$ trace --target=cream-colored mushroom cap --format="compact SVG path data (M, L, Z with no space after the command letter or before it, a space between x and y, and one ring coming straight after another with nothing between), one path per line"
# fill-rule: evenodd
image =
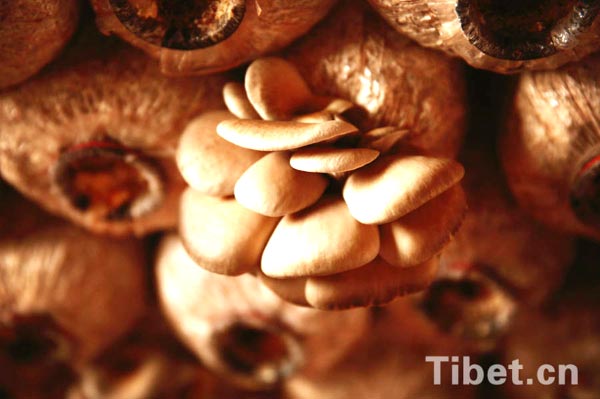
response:
M351 216L345 203L340 199L332 197L324 197L313 206L295 214L285 216L278 225L271 236L264 251L261 262L262 271L268 276L278 278L305 276L326 275L349 270L360 267L375 258L379 250L379 233L376 226L365 225L358 222Z
M223 89L223 99L229 111L239 119L260 119L260 117L251 104L247 97L247 94L243 85L236 82L228 82Z
M294 152L290 159L290 165L295 169L308 172L323 173L340 173L357 169L368 164L376 159L379 155L379 151L365 148L346 148L324 147L307 147Z
M241 120L228 120L220 123L217 127L218 134L226 140L241 147L261 151L284 151L298 148L354 133L358 131L356 127L344 121L331 121L319 123L307 123L288 121Z
M343 196L353 217L363 223L370 224L380 224L390 222L419 207L457 183L464 176L464 169L460 164L450 159L414 155L402 157L384 157L350 175L343 189Z
M466 210L466 198L463 190L459 185L455 185L414 211L393 222L380 226L381 242L380 256L390 264L400 267L410 267L424 262L442 250L456 232L463 220Z
M187 250L192 258L205 269L219 274L238 275L259 267L261 255L269 237L279 219L267 217L251 211L243 207L233 198L219 198L208 196L188 188L182 196L180 214L180 234Z
M285 279L277 278L273 278L266 275L259 269L257 273L257 278L259 278L265 287L266 287L282 299L293 304L306 307L311 307L311 305L307 302L305 292L306 283L307 277L283 278Z
M409 137L410 131L406 129L401 129L394 126L386 126L373 129L361 135L360 145L377 150L383 153L389 152L394 146L402 140Z
M287 120L310 103L313 96L311 91L293 64L280 58L268 57L254 61L248 68L245 77L245 88L250 102L263 120Z
M290 166L290 155L285 152L274 152L265 156L250 167L240 178L237 182L234 190L237 201L245 207L255 212L271 217L283 216L303 209L316 202L324 192L328 184L328 180L323 176L318 174L299 171Z
M297 116L291 120L304 123L317 123L335 120L334 116L331 112L324 110L320 110L322 111L318 111L310 113Z
M341 309L362 306L385 304L398 296L409 294L424 289L434 280L439 262L439 258L433 258L420 265L407 268L398 268L388 264L380 258L376 258L373 262L360 268L343 273L320 277L311 277L306 280L305 293L307 302L315 308L324 309Z
M177 151L176 159L179 170L188 184L196 190L206 194L218 196L232 196L235 183L245 170L264 155L263 153L239 147L221 138L216 132L216 127L221 121L233 118L232 114L226 111L212 111L198 117L188 124L181 137Z

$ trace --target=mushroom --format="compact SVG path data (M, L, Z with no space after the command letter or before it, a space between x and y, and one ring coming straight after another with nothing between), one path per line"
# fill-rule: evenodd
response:
M144 268L144 253L140 242L129 239L116 241L92 235L78 228L46 216L38 220L34 228L16 235L5 235L0 238L0 370L0 390L10 397L21 398L63 398L68 384L75 379L82 367L129 330L145 310L147 289Z
M462 166L452 159L432 156L413 145L410 135L398 135L396 128L379 132L362 137L358 128L346 119L348 110L354 106L346 100L316 95L309 91L295 67L289 62L279 58L269 57L252 62L245 76L246 100L241 97L242 87L225 89L225 96L233 96L231 115L225 112L201 115L188 127L178 149L178 159L195 159L181 170L195 186L187 191L181 203L180 233L186 248L199 265L215 273L236 275L246 272L257 273L270 288L293 303L327 309L381 304L406 293L425 288L432 281L437 265L436 256L448 242L460 225L466 205L459 183L464 172ZM229 119L240 109L245 109L242 116L249 116L248 103L253 106L256 114L270 118L284 116L286 120ZM385 249L381 251L380 231L388 231L390 222L405 227L405 233L386 234ZM369 147L372 143L381 149L381 140L387 140L389 144L383 154ZM265 155L241 172L243 168L258 152ZM283 92L285 82L290 82L286 99L273 93ZM188 140L187 134L210 137L200 141ZM429 205L442 196L446 206ZM305 171L307 153L314 172ZM237 179L231 198L229 188L233 179ZM209 148L214 150L210 156L201 156ZM308 120L300 121L304 112L309 112ZM407 246L404 237L416 237ZM238 148L229 152L230 145ZM223 186L229 189L213 190Z
M0 53L0 89L18 84L34 75L57 56L70 39L77 25L79 18L79 0L11 0L0 3Z
M251 1L247 0L218 0L202 1L198 0L182 2L151 0L92 0L98 26L104 34L115 34L159 60L161 72L170 75L208 74L232 68L254 59L266 53L281 49L308 30L328 12L336 0L311 0L299 2L272 0Z
M455 157L459 150L465 128L466 102L464 67L462 63L439 52L424 48L394 30L361 0L343 1L321 22L310 32L284 51L283 56L294 64L314 94L321 96L331 96L356 105L352 109L331 110L335 114L346 115L347 120L356 126L364 133L374 129L389 126L405 131L411 144L432 155L443 157ZM279 90L289 96L286 84ZM301 113L309 113L311 109L304 109Z
M558 0L546 1L534 0L528 1L484 0L447 0L434 2L401 0L368 0L373 6L394 28L425 46L439 49L462 58L472 66L502 73L513 73L528 69L552 69L569 62L578 60L600 48L598 42L600 35L599 1Z
M158 254L156 272L160 301L165 314L179 336L188 346L208 367L227 378L231 382L247 389L263 389L275 387L294 374L325 374L337 361L363 334L369 321L367 309L360 309L331 313L297 306L284 302L263 285L257 278L249 274L233 277L221 276L207 271L197 265L188 255L178 237L169 234L161 243Z
M519 204L536 219L552 228L563 232L587 236L596 240L600 239L599 189L597 179L600 142L600 132L597 121L600 116L598 109L600 105L599 72L600 56L594 55L579 63L570 65L554 71L532 72L523 75L518 84L510 117L500 144L502 161L509 185Z
M74 39L74 43L52 67L20 86L0 93L0 165L4 178L22 192L49 210L97 232L116 234L141 234L174 226L177 219L177 202L184 185L174 162L175 149L181 132L187 123L198 113L223 106L220 94L224 81L220 75L201 78L165 78L154 63L138 51L86 29Z
M499 171L498 161L489 143L481 143L478 137L486 137L475 127L473 137L467 136L467 144L460 159L467 171L464 184L469 210L460 229L452 242L447 245L442 253L438 278L423 295L422 308L442 330L470 341L475 351L485 351L494 348L510 327L514 314L522 307L538 307L544 305L561 286L574 258L575 244L573 237L550 230L533 220L514 202ZM490 121L484 113L482 120L486 127Z

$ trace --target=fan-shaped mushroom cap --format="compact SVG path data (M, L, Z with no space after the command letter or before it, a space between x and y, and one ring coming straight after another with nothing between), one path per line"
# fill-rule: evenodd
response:
M379 251L379 234L376 226L364 225L355 220L351 215L345 203L341 199L326 197L317 202L314 206L297 213L285 216L274 230L265 248L261 262L261 269L268 276L278 278L324 275L342 272L360 267L374 259Z
M357 128L345 121L331 121L320 123L308 123L284 121L244 120L228 120L220 123L217 128L218 134L226 140L241 147L261 151L285 151L321 142L357 132Z
M258 160L244 172L235 185L235 198L243 206L253 211L266 216L279 217L299 211L315 203L321 196L327 187L329 181L323 176L318 174L299 171L290 166L290 154L283 152L273 152Z
M389 152L399 143L404 139L408 139L410 133L407 129L402 129L392 126L386 126L384 127L376 128L368 131L363 134L360 139L360 144L366 147L377 150L383 153Z
M191 257L204 268L216 273L232 275L238 275L249 271L259 266L262 252L276 224L279 219L267 217L251 211L243 207L233 198L218 198L205 195L188 188L182 196L180 214L180 232L183 241Z
M353 173L347 180L343 190L343 196L352 215L362 223L386 223L396 219L419 207L457 183L464 176L464 170L460 164L450 159L417 156L391 157L381 158L372 164Z
M230 112L238 118L241 119L259 119L260 117L248 99L246 91L243 84L236 82L228 82L224 87L223 92L223 96L225 104Z
M460 186L456 185L410 213L393 222L380 226L380 235L381 243L380 256L386 261L394 266L407 267L422 263L441 251L457 231L463 220L466 210L466 200L464 192Z
M255 162L265 155L264 153L246 149L232 144L216 134L216 127L221 121L233 118L233 115L226 111L213 111L201 115L188 124L180 139L176 158L178 167L183 177L190 186L196 190L203 193L216 196L228 196L233 194L235 184L238 178Z
M295 169L308 172L323 173L341 173L357 169L368 164L376 159L379 155L379 151L366 148L346 148L324 147L308 147L295 151L292 155L290 161L290 165Z
M422 290L428 286L435 278L439 262L439 258L433 258L420 265L407 268L398 268L388 264L380 258L377 258L365 266L349 271L321 277L311 277L306 280L305 293L307 302L315 308L324 309L341 309L359 306L380 305L389 302L398 296Z
M439 258L433 258L422 264L410 267L400 268L390 265L379 257L361 267L349 271L323 276L301 277L282 279L260 274L259 277L268 288L284 299L301 306L310 306L320 309L329 310L380 305L387 303L399 296L422 290L428 286L435 278L439 262Z
M314 96L308 86L293 64L281 58L267 57L255 61L248 67L245 77L245 88L250 102L263 120L289 120L295 114L299 112L309 104Z

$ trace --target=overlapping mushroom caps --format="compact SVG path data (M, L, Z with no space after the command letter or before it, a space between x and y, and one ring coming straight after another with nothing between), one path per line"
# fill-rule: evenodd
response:
M209 109L222 108L221 91L226 78L220 75L198 78L167 78L161 74L154 60L119 41L101 36L92 26L82 30L61 58L41 74L19 86L0 93L0 168L6 181L48 209L96 232L119 234L141 234L175 226L177 219L177 204L184 184L174 163L175 148L183 127L195 116Z
M368 309L354 309L332 313L298 306L285 302L274 294L255 277L249 274L233 277L215 274L198 267L185 250L179 237L171 235L164 239L158 251L156 273L160 302L166 316L181 339L209 368L226 378L229 383L251 390L273 388L294 375L325 375L347 353L367 330L370 319Z
M232 68L268 53L282 48L307 31L328 12L336 0L312 0L294 1L272 0L200 0L178 1L140 0L92 0L98 26L103 33L117 35L159 60L161 71L169 75L207 74Z
M432 280L437 264L436 257L460 225L466 206L463 192L458 183L463 175L463 167L454 160L423 155L404 140L406 133L396 128L379 128L362 134L345 117L353 114L354 105L345 100L314 95L292 64L277 58L263 58L252 63L247 70L244 86L232 82L223 89L228 110L205 114L190 124L182 136L177 155L178 167L190 186L182 197L180 232L187 250L200 266L217 273L235 275L247 272L258 273L266 284L282 297L295 303L329 309L384 303L399 295L424 288Z

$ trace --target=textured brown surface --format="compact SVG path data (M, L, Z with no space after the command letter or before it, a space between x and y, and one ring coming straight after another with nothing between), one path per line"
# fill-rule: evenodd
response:
M560 40L565 38L559 36L560 28L554 33L558 36L552 38L557 51L552 55L536 59L514 61L490 56L471 43L468 36L471 32L464 33L457 11L457 6L468 7L479 3L500 5L498 9L502 8L502 3L509 8L505 15L513 15L507 18L514 23L515 19L524 17L515 12L515 6L507 2L498 2L444 0L432 2L421 0L369 0L376 10L396 29L427 47L431 47L443 50L450 54L461 57L474 67L490 70L501 73L513 73L528 69L552 69L571 61L576 61L598 49L600 33L600 18L592 19L593 23L585 29L577 23L570 26L571 32L577 32L579 28L584 32L567 45L561 45ZM528 29L539 30L543 24L541 16L535 23L521 25L511 29L516 32L512 40L508 40L499 47L503 50L495 49L498 53L511 49L519 34L525 36L523 32ZM530 1L528 5L522 6L523 14L530 12L531 8L539 5L546 15L552 6L542 2ZM471 40L475 42L482 41L478 33ZM589 3L593 11L597 12L597 4ZM552 16L553 21L561 21L560 17ZM493 24L491 18L487 26ZM559 27L561 22L555 22ZM484 22L480 26L486 26Z
M574 180L584 164L600 152L600 130L598 124L600 117L600 56L594 55L581 62L554 71L526 73L522 76L517 87L510 119L500 143L502 160L508 183L520 206L542 223L558 230L600 239L600 228L594 220L579 219L572 208L570 198Z
M236 369L234 363L217 343L216 338L220 333L237 325L279 335L289 335L297 347L299 359L294 360L294 368L286 371L297 374L324 373L331 368L344 353L349 350L365 331L369 319L367 309L357 309L344 312L331 313L297 306L285 302L272 293L256 278L248 274L236 277L227 277L211 273L196 265L188 255L177 237L172 235L165 238L159 250L156 271L162 308L178 334L193 352L216 372L227 377L232 384L254 387L269 386L286 377L285 370L273 380L261 381L261 374L252 375L252 370Z
M348 100L361 107L367 112L368 118L359 118L358 127L363 131L390 125L409 130L410 143L435 155L452 157L457 153L463 135L466 103L463 70L462 64L437 52L423 48L393 30L367 6L357 1L345 1L333 10L329 16L308 34L285 51L286 58L294 63L315 94L339 97Z
M328 12L336 0L306 0L290 2L284 0L246 1L246 8L243 19L235 32L227 39L213 46L198 50L184 51L162 48L151 44L138 37L123 26L113 12L109 0L92 0L99 28L105 34L113 33L159 59L161 71L169 75L205 74L232 68L267 53L280 49L305 32Z
M25 194L53 212L60 214L95 231L120 234L131 233L141 234L150 231L173 226L177 218L177 202L183 183L175 166L174 157L177 141L187 122L200 112L222 106L221 91L224 79L219 75L203 78L167 78L162 75L154 61L141 52L89 30L80 34L62 58L35 78L16 88L0 93L0 168L6 180ZM153 161L164 174L165 198L161 206L153 212L138 219L115 221L98 220L68 205L52 182L52 172L61 153L69 147L89 141L106 139L114 141L135 151L140 151Z
M0 67L0 89L20 83L36 73L59 54L73 33L79 20L79 0L1 0L0 5Z

